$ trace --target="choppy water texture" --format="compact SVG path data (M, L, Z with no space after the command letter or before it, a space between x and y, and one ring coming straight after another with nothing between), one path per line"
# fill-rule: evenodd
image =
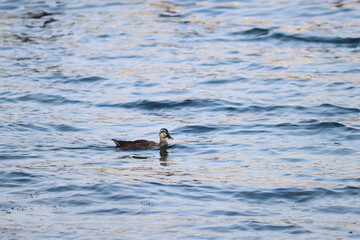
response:
M156 0L90 1L42 1L9 0L0 2L0 132L0 239L354 239L360 239L359 173L360 147L360 2L356 0L284 1L280 0L232 1ZM123 151L116 149L110 139L115 138L127 140L144 139L157 140L159 128L167 127L174 138L168 148L142 151Z

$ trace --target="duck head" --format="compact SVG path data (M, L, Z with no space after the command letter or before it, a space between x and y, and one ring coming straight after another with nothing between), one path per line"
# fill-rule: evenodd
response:
M166 142L166 138L168 138L172 140L174 139L170 136L170 135L168 130L166 128L162 128L159 133L160 138L161 140L165 140Z

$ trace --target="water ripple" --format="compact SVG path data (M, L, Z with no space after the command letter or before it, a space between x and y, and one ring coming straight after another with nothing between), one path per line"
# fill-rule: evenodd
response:
M359 46L360 42L360 38L344 37L329 37L309 36L301 34L289 34L276 32L271 29L252 28L247 30L230 33L231 36L245 36L248 38L239 39L237 40L254 41L260 41L279 40L283 42L296 42L319 43L324 43L335 44L348 45L354 47Z
M359 171L360 110L358 93L360 8L357 1L163 1L159 0L145 1L1 1L0 58L0 239L348 239L360 239L358 227ZM130 150L125 152L115 147L111 138L158 140L158 130L167 127L174 138L167 147L150 149L145 151Z
M72 104L77 104L84 103L83 101L75 100L71 100L64 97L60 95L56 95L39 93L29 93L27 94L13 98L3 98L4 101L11 102L27 102L31 101L46 104L53 105Z

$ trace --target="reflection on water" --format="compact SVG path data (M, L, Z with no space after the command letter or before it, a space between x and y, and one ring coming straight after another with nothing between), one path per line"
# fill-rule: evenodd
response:
M163 146L165 147L161 147L159 152L160 156L159 161L160 161L160 165L163 166L169 166L169 163L167 161L168 155L167 146Z
M167 161L168 155L167 146L162 146L164 147L160 147L159 152L159 157L160 165L163 166L169 166L169 164ZM135 153L137 154L127 155L122 155L117 158L120 159L127 159L131 158L138 159L151 159L154 157L150 156L152 155L146 156L146 154L140 153ZM121 153L126 152L126 150L118 149L116 149L116 151ZM140 150L136 151L139 152L143 152Z

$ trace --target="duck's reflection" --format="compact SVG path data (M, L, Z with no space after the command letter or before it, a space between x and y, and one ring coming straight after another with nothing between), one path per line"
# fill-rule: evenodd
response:
M163 166L167 166L171 165L167 162L168 153L167 148L168 147L164 146L160 148L160 153L159 151L160 156L159 161L160 161L160 165Z

